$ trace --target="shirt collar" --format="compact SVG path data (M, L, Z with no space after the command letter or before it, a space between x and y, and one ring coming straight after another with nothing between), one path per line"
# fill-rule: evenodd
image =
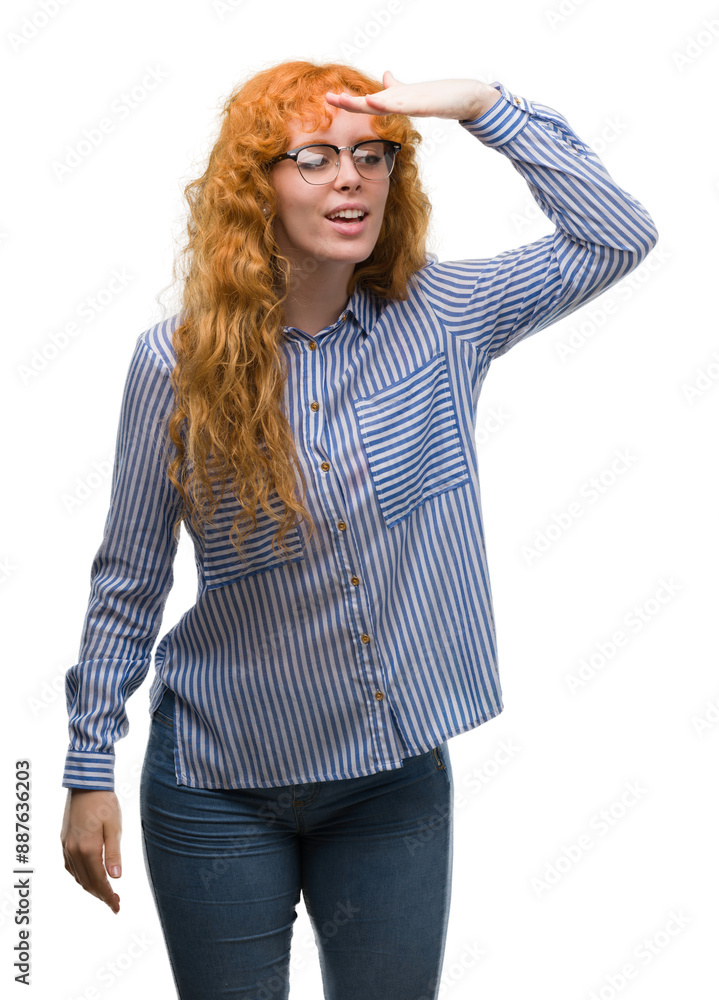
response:
M355 318L363 331L368 335L379 319L386 302L364 288L357 286L348 300L343 312L329 328L333 328L341 322L347 313L351 313ZM285 332L291 337L293 328L285 327Z
M352 313L365 333L369 334L376 323L386 303L364 288L357 286L348 301L345 311Z

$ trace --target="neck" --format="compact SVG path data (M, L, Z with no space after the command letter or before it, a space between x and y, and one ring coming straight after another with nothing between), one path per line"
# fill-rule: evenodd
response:
M328 261L318 265L315 270L303 269L298 265L294 267L291 286L284 304L284 325L302 330L310 335L314 335L337 320L348 300L347 287L355 268L354 262L344 262Z

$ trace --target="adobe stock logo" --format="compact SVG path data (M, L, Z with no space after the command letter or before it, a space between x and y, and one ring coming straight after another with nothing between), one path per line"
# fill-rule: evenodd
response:
M626 448L615 450L613 461L596 475L592 476L580 486L578 493L579 499L570 501L564 509L553 513L544 527L536 529L533 544L522 545L521 551L527 566L531 565L567 534L594 504L606 495L637 462L637 457Z
M361 51L371 45L398 14L404 13L404 7L401 0L389 0L384 6L367 11L368 17L360 24L355 24L352 30L351 40L343 40L339 46L339 52L333 52L327 55L327 61L337 61L359 59Z
M624 783L623 790L610 804L599 810L590 818L586 830L577 836L568 844L563 844L557 854L545 862L542 875L532 877L530 883L537 898L541 898L558 885L598 844L609 833L626 820L639 803L644 800L649 791L640 782L628 780Z
M673 50L672 55L672 61L677 72L682 73L698 59L702 56L707 49L713 45L719 35L719 19L715 18L709 20L705 18L702 22L702 27L694 36L686 36L683 50Z
M6 36L12 50L16 53L26 48L60 11L62 7L68 4L70 0L40 0L38 8L28 15L24 16L17 30L9 32Z
M144 76L128 89L123 91L109 103L109 112L93 125L82 129L81 137L71 144L66 144L65 151L62 159L54 159L50 164L57 181L62 181L96 150L104 143L108 135L115 131L118 123L127 119L133 112L144 104L148 97L170 75L159 67L147 67Z
M696 368L693 382L682 382L681 389L683 396L689 405L694 405L707 391L715 386L719 380L719 351L713 351L710 360L701 367Z

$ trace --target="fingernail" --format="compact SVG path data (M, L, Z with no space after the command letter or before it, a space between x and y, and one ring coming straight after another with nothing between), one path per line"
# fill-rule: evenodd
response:
M120 868L117 866L112 866L110 869L110 874L116 877L120 875Z

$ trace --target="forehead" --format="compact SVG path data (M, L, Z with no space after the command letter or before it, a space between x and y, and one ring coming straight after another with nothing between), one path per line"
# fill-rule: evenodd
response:
M368 114L351 112L341 109L333 109L335 113L329 127L312 130L309 122L289 121L290 139L292 146L301 145L308 142L321 141L330 142L337 145L351 145L366 138L379 137L373 121L373 116Z

